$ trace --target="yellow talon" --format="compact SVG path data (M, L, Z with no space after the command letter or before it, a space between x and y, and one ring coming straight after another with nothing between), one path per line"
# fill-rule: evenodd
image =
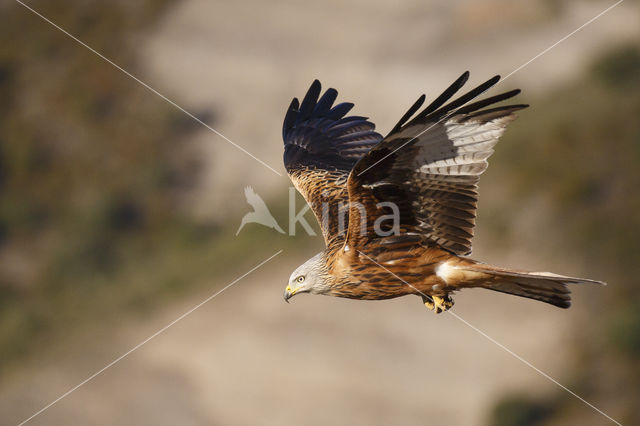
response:
M433 302L435 306L435 312L438 313L449 310L454 305L454 301L449 295L443 297L437 296L432 296Z
M428 309L433 311L435 308L435 306L433 301L434 300L429 297L422 296L424 297L422 297L424 305L428 308Z

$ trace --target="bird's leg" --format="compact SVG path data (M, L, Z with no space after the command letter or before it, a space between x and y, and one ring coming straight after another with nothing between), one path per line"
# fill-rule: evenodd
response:
M454 304L454 300L448 295L443 296L432 296L433 302L435 306L434 313L440 313L449 310Z
M431 296L423 295L422 298L424 304L428 309L433 311L437 314L448 310L454 305L454 301L449 295L441 296Z
M423 295L422 298L422 300L424 304L428 309L433 311L435 308L434 302L432 298L429 296Z

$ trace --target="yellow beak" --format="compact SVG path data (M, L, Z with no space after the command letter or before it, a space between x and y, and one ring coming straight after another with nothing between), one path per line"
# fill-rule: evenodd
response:
M289 284L287 286L284 293L284 299L288 304L289 302L288 300L299 290L297 289L292 289Z

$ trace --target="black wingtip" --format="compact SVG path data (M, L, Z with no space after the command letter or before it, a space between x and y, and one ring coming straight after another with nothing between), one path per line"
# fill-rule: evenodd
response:
M333 104L337 98L338 92L333 88L328 88L325 92L320 98L317 102L313 112L313 116L324 116L331 108Z
M337 104L326 113L326 117L331 119L336 120L343 118L354 106L354 104L349 102L342 102L344 103Z
M471 91L470 92L470 93L476 91L474 90L478 90L480 92L475 96L478 96L491 88L495 85L500 81L501 77L500 75L496 75L491 78L477 87Z
M400 129L413 115L423 104L425 102L426 98L425 94L422 94L402 117L392 129L389 133L392 133Z
M506 92L487 98L483 99L467 105L457 110L456 113L461 115L473 113L480 111L484 107L492 105L511 98L517 95L521 92L520 89L516 89ZM489 84L489 80L485 85L485 91L488 90ZM513 108L510 105L509 108Z
M465 104L471 100L479 96L488 90L496 84L500 79L500 75L496 75L473 89L457 98L441 108L434 112L440 116L443 116L450 112L455 110L461 106Z
M457 79L439 96L428 106L419 114L417 118L420 117L422 118L436 111L442 106L456 93L465 85L470 75L470 71L466 71Z
M294 97L291 102L289 106L285 115L285 118L283 122L283 130L282 128L283 135L283 139L286 139L286 136L288 129L294 126L297 118L298 113L299 103L298 99Z
M470 71L467 70L460 75L450 86L447 90L449 90L455 87L455 91L451 94L451 96L458 90L465 85L470 77Z
M500 81L501 77L500 75L496 75L491 78L485 82L480 85L475 89L474 90L478 89L483 90L475 96L477 96L485 92L491 88L495 85Z
M307 92L308 94L311 93L317 93L316 100L321 92L322 87L321 83L318 79L314 79Z
M320 81L316 79L311 85L306 94L301 104L299 109L300 113L298 119L303 120L308 119L311 115L316 104L321 91L321 86Z

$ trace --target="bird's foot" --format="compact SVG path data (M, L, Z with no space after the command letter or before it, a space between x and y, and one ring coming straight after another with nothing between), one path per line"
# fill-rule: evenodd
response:
M443 297L437 296L422 296L423 302L428 309L433 311L437 314L449 310L454 304L454 300L448 295Z
M426 308L433 311L435 307L433 299L429 296L424 296L423 294L422 299L424 304Z
M448 295L443 296L445 297L436 296L432 296L432 298L434 302L435 307L435 311L436 313L440 313L448 310L453 307L454 303L454 300Z

